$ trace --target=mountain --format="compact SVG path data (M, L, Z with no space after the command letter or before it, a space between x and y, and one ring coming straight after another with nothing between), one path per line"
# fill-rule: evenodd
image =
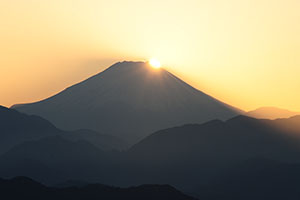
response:
M256 159L248 160L241 164L236 166L222 178L218 178L214 183L204 186L200 186L198 189L198 193L197 198L201 199L220 200L218 199L229 200L263 200L270 199L274 200L289 199L300 199L300 194L297 186L300 184L300 164L295 164L283 163L266 159L260 158Z
M0 169L0 177L4 177L9 178L17 175L28 176L47 183L53 183L60 181L72 179L74 175L81 180L92 177L94 171L104 169L109 169L108 165L112 162L109 156L110 154L103 151L86 141L82 140L74 142L63 138L59 136L50 136L38 140L28 141L17 145L1 156L0 161L1 164Z
M275 128L282 131L287 132L291 134L294 134L295 136L299 135L300 131L300 115L298 115L288 118L282 118L274 120L273 121L274 123L272 124L274 127Z
M233 159L246 159L246 157L267 157L277 159L286 159L288 160L293 158L298 159L296 152L298 153L300 149L300 116L293 117L288 119L266 120L261 120L244 116L238 116L226 121L215 120L202 124L189 124L177 127L162 130L152 134L129 149L130 154L136 156L140 159L144 158L146 162L152 163L170 162L170 159L177 161L188 159L194 156L195 159L199 160L216 158L217 162L228 162ZM293 124L294 128L286 128L292 126Z
M271 120L261 120L243 116L238 116L226 121L215 120L202 124L190 124L178 127L171 128L159 131L149 136L131 148L127 153L128 165L131 170L130 176L132 176L130 180L140 182L164 182L169 183L186 192L194 192L199 189L199 185L206 184L225 174L232 169L232 167L247 160L259 157L290 163L299 163L300 145L300 116L294 117L289 119ZM297 123L298 129L280 129L276 127L279 125L284 126ZM131 174L138 174L135 177Z
M139 200L141 199L146 200L164 200L168 199L177 200L195 200L195 198L186 195L171 186L167 185L143 185L134 187L126 188L120 188L98 184L91 184L86 186L80 187L74 187L60 188L48 187L33 180L29 178L25 177L17 177L10 180L0 179L0 189L1 197L6 199L15 200L23 199L40 200L40 199L47 200L54 200L52 199L63 200L67 199L80 200L84 199L87 200L97 200L101 199L110 200L118 200L122 199Z
M257 109L256 109L252 111L247 112L246 115L252 117L260 119L273 119L284 118L288 118L293 116L300 115L300 112L296 112L285 109L278 108L274 107L262 107Z
M128 148L129 148L129 144L123 140L114 136L100 133L98 132L86 129L79 129L81 130L70 131L66 131L60 136L62 136L67 139L72 141L76 141L85 140L97 147L103 150L109 151L112 150L124 150Z
M153 184L169 184L187 193L200 195L203 186L213 187L217 180L228 184L231 177L239 177L246 176L249 172L262 174L264 169L279 167L276 162L288 165L279 168L283 170L294 164L299 165L300 161L300 115L287 119L263 120L242 116L238 116L226 121L214 120L201 124L189 124L177 127L161 130L150 135L126 151L120 152L109 152L103 151L86 141L70 141L58 136L53 136L19 144L0 157L0 177L10 178L19 175L25 175L48 184L53 184L70 180L80 180L84 182L98 182L125 187L132 185L138 185L146 183ZM275 161L270 163L257 158ZM291 125L296 126L292 129L286 127ZM261 167L260 171L256 171L259 167ZM250 163L249 160L256 160ZM286 173L281 170L281 174ZM218 190L223 188L218 186ZM245 165L247 169L243 170Z
M46 120L42 118L37 116L24 114L17 111L0 106L0 153L6 151L10 148L19 143L29 140L36 139L51 135L61 134L61 131L56 128L56 127Z
M119 62L100 73L84 81L74 85L55 95L47 99L38 102L13 106L13 108L25 113L39 115L50 121L60 128L68 130L80 129L85 128L121 137L133 143L154 131L187 123L200 123L214 119L227 119L236 115L241 111L223 103L204 93L192 87L164 69L153 69L148 63L142 62Z
M8 150L14 146L23 142L33 140L37 140L45 137L58 135L70 140L75 141L82 140L86 140L90 142L96 146L104 150L119 149L123 149L127 147L127 144L121 140L111 136L98 133L98 132L88 130L66 131L61 130L57 128L52 124L48 121L38 116L33 115L29 115L21 113L15 110L0 106L0 154Z

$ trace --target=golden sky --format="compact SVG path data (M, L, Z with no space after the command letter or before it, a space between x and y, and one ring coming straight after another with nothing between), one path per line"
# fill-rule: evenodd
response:
M294 0L146 0L6 0L0 0L0 104L7 106L17 103L36 101L54 94L71 85L97 73L117 61L130 60L146 60L152 57L159 59L165 68L177 75L197 88L217 98L242 109L248 110L263 106L275 106L300 111L300 0Z

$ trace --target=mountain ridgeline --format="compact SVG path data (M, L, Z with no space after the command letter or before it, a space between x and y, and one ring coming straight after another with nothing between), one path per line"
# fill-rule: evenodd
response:
M239 113L258 115L269 109L260 109L250 113L245 113L214 98L190 86L164 69L153 69L145 62L123 62L115 64L104 71L49 98L36 103L17 105L12 109L0 107L0 177L8 179L21 175L29 177L48 185L60 185L57 183L76 184L78 186L48 187L26 178L7 180L0 179L0 190L9 195L11 191L20 191L12 194L17 198L22 192L30 198L43 197L82 199L92 198L117 199L194 199L181 193L169 185L173 186L187 194L203 199L245 200L286 199L300 199L300 194L297 187L300 183L300 115L282 119L256 119ZM296 114L272 108L272 117L278 117L278 113L290 116ZM128 188L117 188L96 184L88 185L95 182L122 187L139 186ZM35 190L37 196L31 197ZM126 140L133 145L127 145Z
M0 177L11 178L20 175L27 176L48 184L53 184L71 179L80 180L84 182L99 182L110 185L123 186L141 185L146 183L155 184L169 184L188 194L192 194L201 199L208 197L212 199L241 199L241 195L251 194L248 199L266 199L266 196L275 199L279 199L285 194L287 199L300 197L294 185L300 183L300 176L298 172L300 168L300 116L295 116L287 119L267 120L256 119L244 116L237 116L226 121L214 120L201 124L189 124L157 131L136 144L126 151L119 152L115 151L105 151L85 140L70 140L60 135L52 135L21 143L16 145L0 157ZM243 190L243 194L238 193Z
M290 110L273 107L263 107L244 113L248 116L253 117L260 119L270 119L287 118L292 117L298 115L300 115L300 112L290 111Z
M177 200L197 200L194 198L189 196L182 193L176 189L168 185L143 185L134 187L126 188L121 188L109 186L98 184L87 184L81 187L75 186L66 187L62 188L50 187L46 186L26 177L17 177L10 180L0 179L0 189L1 197L5 199L16 200L22 199L39 200L54 200L52 199L61 200L71 199L76 200L97 200L101 199L110 200L118 200L122 199L139 200L141 199L146 200L164 200L168 199Z
M15 110L0 106L0 154L1 154L9 150L14 146L27 141L38 140L44 138L58 136L73 142L84 140L89 142L95 146L103 150L119 150L127 148L128 144L121 140L112 136L107 135L99 133L94 131L86 130L66 131L56 128L53 124L46 120L41 117L34 115L29 115L19 112Z
M153 69L148 63L142 62L123 62L117 63L100 73L84 81L72 86L52 97L35 103L16 105L12 107L24 113L39 115L52 122L56 126L67 130L82 129L89 129L120 137L132 143L134 143L143 138L152 132L165 128L181 125L187 123L200 123L214 119L228 119L240 113L241 111L223 103L192 87L164 69Z

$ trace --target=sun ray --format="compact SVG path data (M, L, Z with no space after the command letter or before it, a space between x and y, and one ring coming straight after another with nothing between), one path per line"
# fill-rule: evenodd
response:
M158 68L157 69L161 67L161 65L160 61L154 58L153 58L149 60L149 64L154 68Z

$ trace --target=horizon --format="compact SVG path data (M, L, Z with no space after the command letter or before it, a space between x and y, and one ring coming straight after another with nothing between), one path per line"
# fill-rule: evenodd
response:
M115 65L116 64L125 62L134 63L145 63L145 64L149 63L150 66L156 70L160 70L160 68L164 70L168 71L163 65L158 67L150 63L151 59L147 60L134 60L136 61L131 60L127 60L119 61L115 62L107 67L104 67L104 69L91 75L76 82L72 83L64 88L62 88L58 91L45 97L40 97L42 98L34 100L27 102L20 102L7 105L1 104L0 105L4 106L8 108L11 108L12 106L38 102L49 98L64 91L66 89L72 86L87 80L88 79L99 74L103 72L107 69ZM293 110L281 107L269 105L261 106L251 109L245 110L234 105L228 104L242 110L246 112L253 111L263 108L276 108L288 111L297 112L299 112L297 110ZM218 99L217 98L211 95L210 94L200 90L200 89L189 83L181 77L174 74L176 76L188 84L192 87L211 96L215 98ZM160 62L160 61L155 59L154 63L155 62ZM223 101L220 99L219 99L218 100ZM224 102L224 101L222 102L226 103L228 102ZM157 63L153 64L156 65ZM161 65L161 63L158 64Z
M214 0L112 0L108 1L90 0L5 0L0 3L0 194L10 200L26 198L34 200L60 199L87 200L103 199L108 200L164 200L168 199L177 200L215 199L230 200L266 200L299 199L300 171L300 53L300 0Z
M33 102L53 95L65 88L103 70L115 62L122 60L148 60L152 58L159 60L166 69L194 87L224 102L244 110L251 110L264 106L273 106L296 111L300 111L300 97L297 93L300 82L298 78L300 59L299 55L300 31L298 24L300 17L298 10L300 2L295 0L290 1L276 0L271 3L267 0L216 2L191 0L174 2L164 1L154 1L142 2L135 0L99 2L93 0L72 2L68 1L25 1L19 0L17 4L12 1L2 1L0 8L2 27L0 34L1 71L0 80L0 104L7 106L23 102Z

